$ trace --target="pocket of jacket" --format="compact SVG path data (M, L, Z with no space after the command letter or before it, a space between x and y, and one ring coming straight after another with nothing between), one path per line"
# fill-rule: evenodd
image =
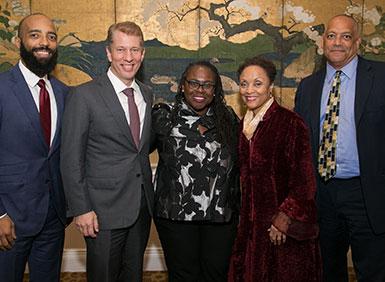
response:
M103 190L108 190L115 189L117 182L118 181L114 178L87 178L87 182L88 188L92 189Z
M15 189L16 188L24 186L25 180L25 176L27 168L26 164L17 163L19 164L4 165L0 165L0 193L6 193L10 191L14 191Z

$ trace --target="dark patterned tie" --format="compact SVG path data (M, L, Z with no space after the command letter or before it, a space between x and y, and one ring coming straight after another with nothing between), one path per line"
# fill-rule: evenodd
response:
M140 133L140 122L138 110L137 106L135 102L134 97L133 88L128 88L122 91L127 96L128 100L128 107L130 122L130 127L133 138L135 143L137 147L139 147Z
M45 85L45 81L41 78L38 83L39 88L40 86L39 101L40 121L43 131L46 144L50 147L51 131L51 116L50 101L49 94L47 90Z
M319 148L318 170L321 177L325 182L334 176L336 172L336 156L337 136L337 132L339 116L340 94L340 87L341 79L340 81L341 72L340 70L335 73L332 85L332 88L329 94L325 115L325 119L323 123L322 132L322 137Z

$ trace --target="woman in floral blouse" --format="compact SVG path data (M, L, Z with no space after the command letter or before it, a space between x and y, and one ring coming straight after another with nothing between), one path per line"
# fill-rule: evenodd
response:
M239 191L239 173L236 165L237 147L238 118L230 107L226 106L220 77L216 68L208 62L202 61L190 64L182 75L174 104L156 104L153 110L153 128L156 135L155 145L159 154L159 162L156 175L155 221L164 252L169 275L169 281L226 281L229 259L238 221Z

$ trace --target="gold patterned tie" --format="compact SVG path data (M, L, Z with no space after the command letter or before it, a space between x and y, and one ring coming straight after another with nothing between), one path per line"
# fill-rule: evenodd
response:
M336 172L336 155L337 135L337 131L339 116L340 94L340 85L341 81L340 77L342 72L339 69L335 74L332 85L332 88L329 94L327 105L325 113L325 119L323 123L322 132L322 137L319 148L318 165L318 170L321 177L325 182L334 176Z

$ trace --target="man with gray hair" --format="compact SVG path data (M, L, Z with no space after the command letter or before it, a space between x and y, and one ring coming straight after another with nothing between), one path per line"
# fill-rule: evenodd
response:
M384 207L385 189L385 64L364 59L357 55L361 40L357 23L351 16L339 15L331 19L323 36L323 48L327 63L322 70L302 80L297 91L295 109L304 119L311 130L311 139L314 163L318 173L317 203L319 216L321 253L323 259L324 281L348 281L347 262L347 252L351 246L353 263L358 281L385 282L385 211Z

